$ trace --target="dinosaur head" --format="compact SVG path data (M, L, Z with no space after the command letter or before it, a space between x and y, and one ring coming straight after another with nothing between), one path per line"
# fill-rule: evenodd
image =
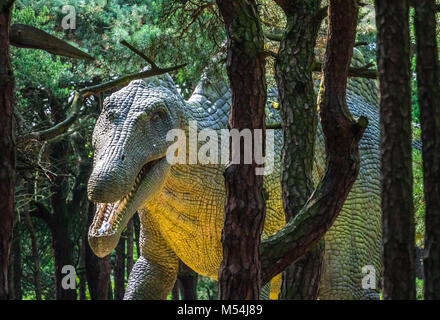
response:
M96 255L102 257L107 255L116 247L121 233L132 216L142 205L146 203L160 191L164 183L170 167L166 159L166 152L170 142L166 141L167 131L180 127L180 120L179 111L184 104L169 75L159 77L134 81L123 89L113 94L105 100L103 109L97 121L93 134L92 142L94 150L94 163L93 170L88 183L88 198L96 204L96 210L94 218L89 230L89 243Z

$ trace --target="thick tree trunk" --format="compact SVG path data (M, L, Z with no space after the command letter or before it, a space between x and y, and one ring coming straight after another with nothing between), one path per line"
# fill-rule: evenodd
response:
M355 121L349 112L346 102L346 91L347 77L353 51L358 7L355 0L330 0L329 5L329 26L327 47L322 84L319 96L319 109L326 150L326 170L324 176L307 202L297 215L282 229L274 235L263 241L261 249L262 263L262 284L266 283L274 276L285 269L288 265L297 261L320 240L332 225L339 213L359 173L360 163L358 144L368 124L368 120L364 116Z
M116 248L115 263L113 271L114 279L114 300L122 300L124 296L125 286L124 288L125 280L125 243L126 239L123 233L120 239Z
M409 46L409 1L405 0L398 1L376 0L376 20L378 32L377 39L378 56L377 54L380 94L381 163L383 243L383 299L415 299L416 294L415 283L415 241L412 178L411 111L410 67Z
M424 179L425 211L425 249L426 255L424 261L424 299L429 300L440 300L440 85L436 31L435 0L416 0L415 5L415 22L417 49L417 73L418 95L422 133L422 143Z
M312 72L315 55L314 51L317 35L321 21L319 16L321 0L303 1L278 1L277 2L285 12L287 19L287 28L281 41L275 66L276 76L280 106L281 121L283 130L282 167L282 194L283 206L287 222L291 220L301 209L314 190L313 176L314 150L316 137L318 117ZM290 300L308 300L317 299L321 272L324 244L322 239L315 247L296 263L284 271L280 298Z
M263 175L256 175L257 164L253 158L251 164L229 164L224 172L226 195L224 228L222 233L223 257L219 272L219 296L221 300L232 299L259 299L260 289L260 238L265 217L265 204L263 196ZM265 73L264 42L263 34L258 15L256 2L241 0L216 0L224 21L227 37L227 70L230 82L232 101L229 122L230 129L249 129L254 136L254 129L265 129L265 112L266 92ZM240 162L244 159L244 144L240 138Z
M11 15L11 10L13 1L2 1L0 7L0 138L0 238L0 300L4 300L8 299L8 278L9 256L12 236L14 216L15 162L15 154L13 134L13 100L14 80L13 73L10 61L9 48L9 30Z

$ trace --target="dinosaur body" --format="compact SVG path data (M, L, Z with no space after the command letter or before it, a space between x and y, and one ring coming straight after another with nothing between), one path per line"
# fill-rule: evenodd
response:
M126 292L125 299L165 299L176 279L178 259L200 274L216 279L222 256L220 237L223 226L223 212L225 197L223 172L224 164L169 164L166 160L166 151L171 142L165 140L168 130L179 128L184 130L188 136L188 121L197 121L199 130L207 128L219 131L227 127L230 99L229 89L220 83L210 83L208 79L202 79L190 99L184 102L169 76L151 79L134 81L128 86L108 98L95 128L93 140L95 151L94 169L89 182L88 190L90 199L98 203L96 215L89 232L89 242L97 256L105 256L113 250L126 223L137 210L141 220L141 241L142 255L131 272ZM371 287L362 289L363 267L370 266L368 271L375 270L377 277L373 283L378 287L380 267L380 234L381 226L379 164L379 131L375 84L371 80L350 80L347 95L348 106L354 117L365 115L369 118L370 124L360 144L361 166L359 177L334 225L325 237L324 269L321 281L320 299L365 299L377 297L377 291ZM275 133L275 165L273 173L264 177L267 210L263 236L269 236L281 228L285 221L281 200L280 169L281 131ZM314 175L317 182L325 169L325 156L322 132L318 129ZM273 120L278 120L277 112L268 103L268 108Z

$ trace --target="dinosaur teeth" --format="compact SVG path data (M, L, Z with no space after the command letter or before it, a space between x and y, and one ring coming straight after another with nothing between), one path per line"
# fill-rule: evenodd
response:
M125 216L126 209L128 208L134 197L145 176L150 170L160 159L149 162L144 165L136 177L135 181L128 194L126 195L120 200L114 203L97 203L97 211L96 220L94 228L94 235L100 235L111 234L115 232L118 228L123 220Z

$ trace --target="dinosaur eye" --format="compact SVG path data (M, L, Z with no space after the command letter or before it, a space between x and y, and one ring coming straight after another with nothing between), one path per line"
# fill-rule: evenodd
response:
M160 119L165 120L167 119L167 115L166 113L162 111L157 111L159 112L154 113L151 118L151 121L156 122L160 120Z
M156 122L157 121L161 118L160 114L158 112L154 114L153 115L151 118L151 120Z

